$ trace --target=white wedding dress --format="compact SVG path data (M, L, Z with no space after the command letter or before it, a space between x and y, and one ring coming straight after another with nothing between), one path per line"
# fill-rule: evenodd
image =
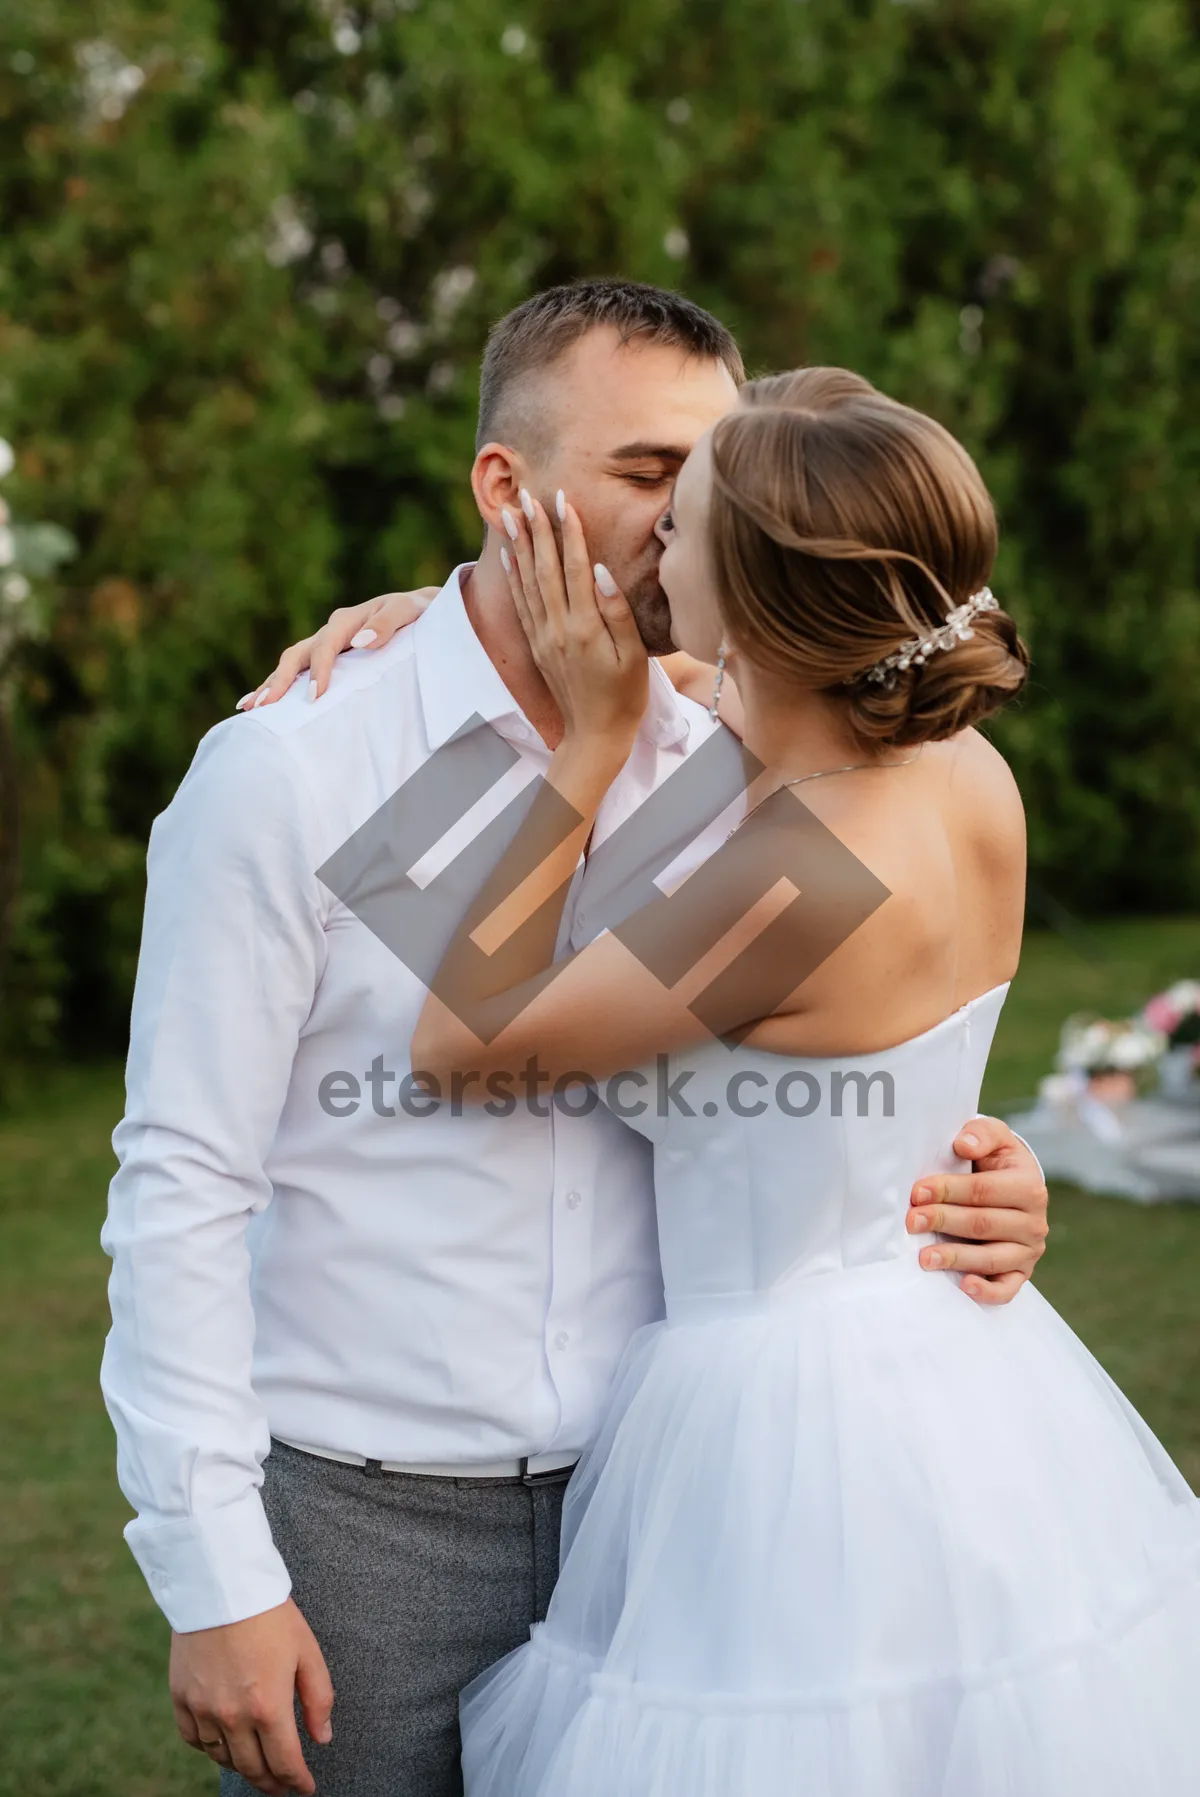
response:
M911 1184L922 1173L955 1166L947 1145L977 1104L984 1064L1007 988L995 989L904 1046L877 1055L796 1062L715 1042L685 1057L696 1072L682 1094L697 1114L650 1119L668 1318L635 1337L616 1382L600 1434L567 1490L562 1573L544 1626L468 1688L463 1701L464 1767L468 1797L1184 1797L1200 1792L1200 1505L1153 1436L1076 1337L1031 1285L1007 1308L979 1308L950 1276L922 1272L904 1222ZM852 1080L835 1115L834 1075L890 1075L894 1115L884 1116L887 1079L871 1084L865 1117ZM733 1115L727 1082L737 1072L741 1107L764 1104L758 1116Z

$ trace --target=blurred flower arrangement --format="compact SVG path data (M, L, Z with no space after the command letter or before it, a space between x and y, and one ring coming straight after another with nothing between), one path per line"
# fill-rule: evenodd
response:
M1163 1035L1166 1045L1159 1066L1159 1087L1163 1096L1175 1100L1187 1100L1200 1096L1200 980L1186 979L1177 982L1150 1000L1141 1014L1142 1022Z
M1040 1099L1054 1105L1074 1106L1083 1096L1106 1105L1123 1104L1155 1086L1160 1096L1180 1102L1200 1098L1200 979L1180 980L1148 1001L1138 1013L1127 1019L1112 1020L1085 1013L1073 1015L1063 1025L1054 1073L1041 1082Z
M1188 979L1179 981L1149 1001L1141 1014L1142 1023L1165 1036L1168 1051L1183 1048L1189 1050L1189 1058L1193 1065L1200 1066L1200 980Z
M1058 1076L1067 1076L1077 1089L1082 1079L1092 1096L1106 1102L1125 1102L1137 1095L1139 1084L1155 1072L1167 1045L1166 1035L1139 1016L1123 1020L1111 1020L1079 1013L1067 1019L1062 1030L1056 1064Z

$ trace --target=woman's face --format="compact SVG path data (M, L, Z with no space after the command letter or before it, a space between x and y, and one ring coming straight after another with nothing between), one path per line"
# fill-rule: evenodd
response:
M698 441L677 476L669 511L660 521L657 532L665 546L658 575L670 608L671 636L676 647L707 663L716 662L723 633L708 539L708 515L712 480L711 433L705 433Z

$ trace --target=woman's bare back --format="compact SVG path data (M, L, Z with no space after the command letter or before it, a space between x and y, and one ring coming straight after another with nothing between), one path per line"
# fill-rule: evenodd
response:
M1012 774L1001 755L975 730L944 742L926 744L916 761L841 775L802 786L797 796L888 889L890 895L748 1039L761 1048L789 1055L876 1051L908 1039L929 1028L971 999L1011 978L1019 957L1025 888L1025 831L1023 807Z

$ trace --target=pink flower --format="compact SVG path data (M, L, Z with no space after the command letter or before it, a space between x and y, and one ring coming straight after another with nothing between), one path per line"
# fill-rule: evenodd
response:
M1169 1036L1177 1026L1180 1020L1180 1013L1177 1007L1171 1002L1169 994L1164 992L1151 999L1144 1008L1143 1020L1151 1027Z

